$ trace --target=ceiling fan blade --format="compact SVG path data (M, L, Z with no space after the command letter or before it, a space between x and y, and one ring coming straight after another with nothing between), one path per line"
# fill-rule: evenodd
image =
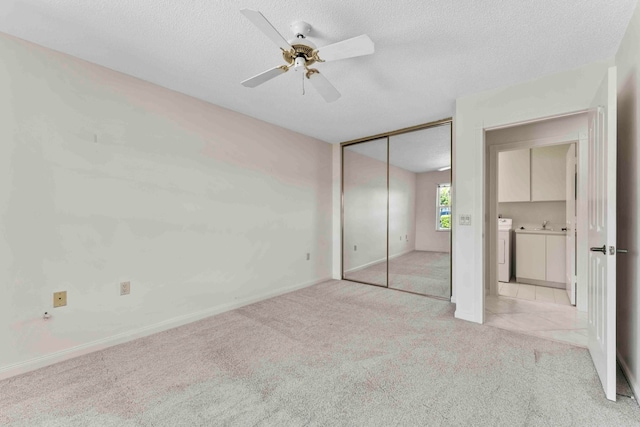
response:
M253 88L270 80L287 71L289 69L283 66L279 66L261 73L242 82L241 84L246 87Z
M374 52L374 42L366 35L362 35L323 47L318 49L318 56L325 61L331 61L366 55L373 54Z
M245 16L259 29L277 45L284 50L291 50L291 45L287 41L273 26L260 12L245 8L244 8L239 11Z
M318 72L314 72L314 73L310 75L309 79L312 84L315 88L325 100L327 102L331 102L335 101L341 97L341 95L338 91L323 75Z

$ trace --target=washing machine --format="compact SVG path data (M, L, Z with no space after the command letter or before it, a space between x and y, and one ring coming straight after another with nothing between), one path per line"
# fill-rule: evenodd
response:
M498 280L501 282L509 282L511 277L511 261L512 225L512 219L508 218L498 218Z

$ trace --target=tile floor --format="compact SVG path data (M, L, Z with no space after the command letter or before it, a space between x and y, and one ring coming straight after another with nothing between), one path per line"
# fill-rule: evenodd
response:
M524 284L499 282L498 291L498 295L514 298L547 302L565 305L570 305L570 301L566 292L566 290L540 286Z
M500 328L584 347L587 347L587 318L585 312L579 312L570 303L564 290L514 283L499 283L499 296L486 296L485 301L485 324Z

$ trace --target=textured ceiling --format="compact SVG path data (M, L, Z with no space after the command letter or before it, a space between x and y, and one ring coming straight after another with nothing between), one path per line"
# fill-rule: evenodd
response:
M389 164L416 173L435 171L441 168L450 166L451 158L451 124L447 124L439 126L389 137ZM387 162L387 149L386 138L368 142L351 145L346 148L383 162Z
M508 85L611 57L616 51L637 0L538 0L534 1L422 0L387 1L377 0L213 0L1 0L0 5L0 31L281 126L333 143L362 137L453 116L456 97ZM244 7L260 10L285 37L290 39L289 24L300 19L314 26L310 38L318 47L366 33L375 42L375 55L321 64L317 67L343 95L337 102L327 104L310 86L302 97L300 81L289 72L253 90L240 85L240 81L282 63L279 49L238 11Z

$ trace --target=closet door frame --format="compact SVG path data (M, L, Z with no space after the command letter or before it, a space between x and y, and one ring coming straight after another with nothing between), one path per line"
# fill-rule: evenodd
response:
M384 287L402 292L442 299L436 296L430 296L414 292L399 289L389 288L389 202L390 184L389 175L390 165L389 161L390 147L390 137L392 136L439 126L449 124L451 129L450 140L451 147L450 151L451 155L451 197L452 203L450 240L449 244L450 248L450 260L453 261L453 237L455 221L455 203L453 203L455 190L454 179L453 132L453 118L448 118L402 129L348 141L341 143L340 161L341 163L341 204L340 265L341 279L353 282L380 287ZM345 217L344 206L344 151L346 147L375 140L378 140L386 138L387 148L386 171L387 195L386 218L386 276L385 285L377 284L354 280L345 277L344 266L344 221ZM446 300L450 300L452 293L452 262L450 262L450 297Z

